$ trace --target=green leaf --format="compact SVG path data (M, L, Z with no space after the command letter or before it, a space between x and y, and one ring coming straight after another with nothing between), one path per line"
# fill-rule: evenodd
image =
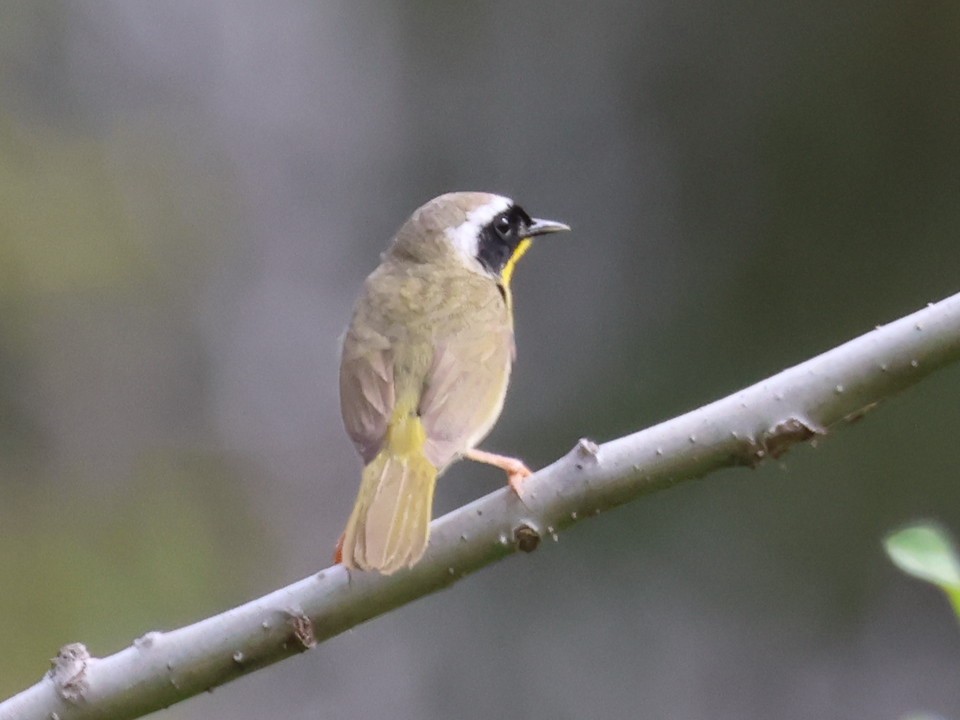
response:
M884 544L886 551L895 565L905 573L938 586L948 595L956 613L960 619L960 564L951 539L946 531L932 523L922 523L901 529L887 537Z

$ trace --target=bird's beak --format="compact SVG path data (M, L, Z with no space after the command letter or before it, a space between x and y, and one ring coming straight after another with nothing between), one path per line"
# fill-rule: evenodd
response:
M524 232L523 237L528 238L551 233L565 231L569 231L570 227L563 223L547 220L534 218L531 223Z

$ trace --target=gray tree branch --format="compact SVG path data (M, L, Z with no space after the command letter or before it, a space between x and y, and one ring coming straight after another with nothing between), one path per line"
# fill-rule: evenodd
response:
M518 551L533 551L544 536L552 536L575 522L651 492L733 465L754 466L768 457L778 457L794 444L826 435L844 421L861 417L880 401L912 385L934 371L960 359L960 295L955 295L736 393L655 427L600 445L584 439L565 456L526 480L522 499L503 488L434 521L428 553L415 568L389 576L347 571L340 566L331 567L241 606L175 631L148 633L123 650L106 658L92 658L81 644L66 645L53 660L53 667L38 683L0 704L0 720L62 720L135 718L180 701L309 648L364 621L447 586L474 571Z

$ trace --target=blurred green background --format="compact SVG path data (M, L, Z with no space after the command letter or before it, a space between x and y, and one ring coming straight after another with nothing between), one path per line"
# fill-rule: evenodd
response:
M536 246L516 277L518 361L504 416L485 446L545 465L585 436L603 441L691 409L960 289L960 6L955 2L451 2L103 2L12 2L0 7L0 690L5 697L38 679L61 644L83 640L97 656L116 651L147 630L173 628L256 596L326 565L355 495L360 465L340 426L336 387L337 343L360 283L399 224L421 202L448 189L490 190L513 196L533 214L567 221L576 232ZM936 375L859 423L756 471L729 471L655 495L573 530L531 556L515 558L282 664L162 713L176 719L233 718L888 718L919 710L960 719L960 634L940 593L900 575L883 557L882 536L903 522L929 516L960 533L960 368ZM462 464L440 482L438 514L499 486L501 474Z

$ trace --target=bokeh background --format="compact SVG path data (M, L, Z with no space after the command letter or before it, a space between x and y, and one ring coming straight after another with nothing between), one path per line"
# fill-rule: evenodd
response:
M147 630L174 628L244 601L324 567L354 499L360 465L340 426L336 386L337 344L359 286L395 229L420 202L451 189L493 190L518 198L532 214L568 221L576 232L538 244L515 278L519 358L506 410L486 446L545 465L584 435L602 441L655 423L734 390L960 289L960 6L955 2L552 2L126 2L4 2L0 23L0 696L38 680L60 644L83 640L97 656L116 651ZM960 369L938 374L859 423L756 471L728 471L655 495L580 526L533 554L508 561L299 656L158 715L185 720L204 718L895 718L917 710L960 719L960 630L937 591L899 575L882 555L882 536L908 520L933 517L960 533ZM461 464L440 483L438 514L502 485L499 472Z

